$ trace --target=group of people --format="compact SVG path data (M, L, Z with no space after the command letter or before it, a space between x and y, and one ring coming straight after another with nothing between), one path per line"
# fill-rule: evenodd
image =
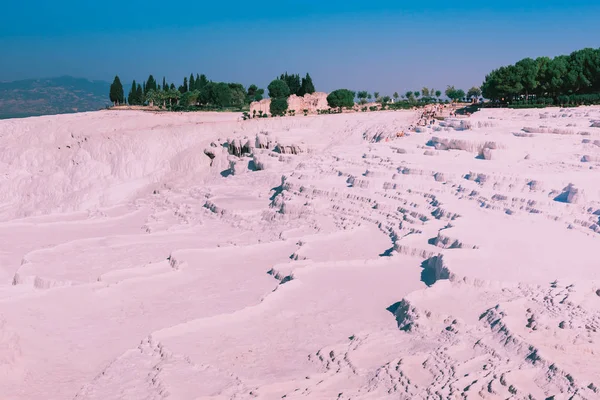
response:
M406 134L404 130L396 134L397 138L410 135L411 134L407 132L414 132L418 127L423 127L435 125L438 117L440 117L443 115L444 109L449 106L445 104L429 104L422 109L418 115L418 119L416 123L410 125L408 128ZM456 117L456 111L451 108L448 114L449 117ZM466 115L470 115L468 112Z
M423 111L421 114L417 123L417 126L421 126L434 125L436 121L436 117L441 114L443 109L445 106L441 104L431 104L424 107Z

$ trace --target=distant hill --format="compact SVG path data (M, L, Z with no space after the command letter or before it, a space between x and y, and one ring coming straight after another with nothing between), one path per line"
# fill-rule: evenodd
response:
M91 81L86 79L64 76L56 78L23 80L11 82L0 82L0 119L79 112L99 110L110 104L109 97L110 82L101 81Z

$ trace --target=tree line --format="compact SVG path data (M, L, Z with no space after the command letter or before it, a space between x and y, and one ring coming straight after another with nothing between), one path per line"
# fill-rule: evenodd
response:
M356 98L358 104L362 106L366 105L372 100L380 104L380 108L371 105L371 109L384 109L388 108L393 109L411 108L415 106L443 102L442 97L442 92L433 88L423 87L421 90L409 91L401 95L395 91L392 96L386 95L382 95L378 92L370 93L366 91L360 91L356 92L346 89L339 89L330 93L327 98L329 107L336 109L349 108L354 107ZM469 99L478 99L481 95L481 90L476 87L471 88L467 93L461 89L457 89L453 86L448 86L444 93L451 101L466 101ZM362 107L364 112L366 107Z
M497 102L507 103L522 102L543 102L547 104L585 104L596 101L600 103L600 49L587 48L573 52L569 55L562 55L553 57L524 58L513 65L503 66L490 72L485 78L481 88L484 97Z
M109 95L111 102L115 105L147 105L151 104L162 108L179 110L183 109L206 108L215 108L220 109L228 107L234 107L241 108L253 101L262 100L265 91L253 84L246 89L242 84L238 83L215 82L210 80L203 74L191 74L188 78L184 77L182 84L177 87L174 83L168 83L164 77L161 84L151 75L141 84L133 80L130 90L126 98L120 78L116 76L110 87Z

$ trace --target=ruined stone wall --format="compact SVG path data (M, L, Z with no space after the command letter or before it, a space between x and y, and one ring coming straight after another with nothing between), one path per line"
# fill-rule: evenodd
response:
M330 109L327 103L327 93L321 92L316 92L312 94L306 94L305 96L301 97L292 94L288 99L288 110L294 110L297 115L301 115L305 109L310 114L316 114L318 110ZM256 111L257 116L261 110L265 114L270 114L269 110L271 101L270 99L265 99L260 101L251 103L250 108L250 116Z

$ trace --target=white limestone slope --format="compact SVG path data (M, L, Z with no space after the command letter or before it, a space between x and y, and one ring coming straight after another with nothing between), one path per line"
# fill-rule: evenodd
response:
M572 109L488 110L397 138L417 118L413 112L386 112L242 120L230 113L159 114L112 111L0 121L0 397L11 399L404 399L437 398L600 399L600 369L596 360L600 347L600 151L600 107Z

